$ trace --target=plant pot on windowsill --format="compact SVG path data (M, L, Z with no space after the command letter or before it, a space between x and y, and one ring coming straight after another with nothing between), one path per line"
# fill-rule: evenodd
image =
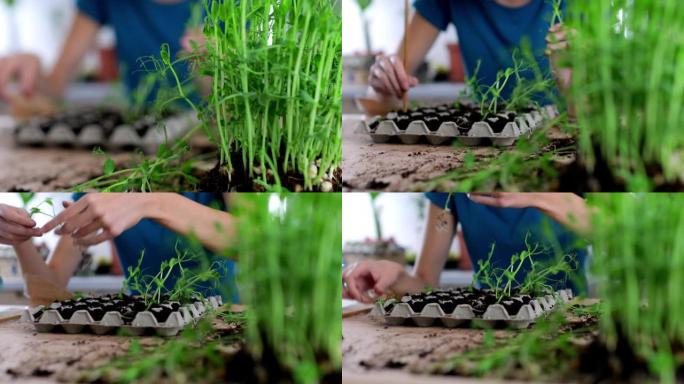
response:
M349 242L345 244L344 255L346 263L350 264L357 261L366 260L387 260L396 262L403 265L406 263L406 250L395 242L394 239L380 240L375 240L367 239L362 242Z

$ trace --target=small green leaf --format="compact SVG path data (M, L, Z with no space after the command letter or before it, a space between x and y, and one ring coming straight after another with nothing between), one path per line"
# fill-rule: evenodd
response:
M114 173L116 167L114 161L110 158L109 158L105 161L103 170L105 175L108 176Z

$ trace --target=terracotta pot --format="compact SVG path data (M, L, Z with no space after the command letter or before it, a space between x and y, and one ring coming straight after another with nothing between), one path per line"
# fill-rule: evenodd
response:
M465 82L465 69L459 45L451 43L447 45L450 55L451 70L449 78L451 82L456 82L461 83Z
M115 49L113 48L103 48L99 50L100 62L101 63L100 72L98 75L98 80L104 82L111 82L117 80L119 75L117 54Z

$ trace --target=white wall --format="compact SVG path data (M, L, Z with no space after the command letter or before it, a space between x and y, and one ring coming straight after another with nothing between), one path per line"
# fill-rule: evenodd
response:
M29 204L29 208L35 206L47 198L52 198L54 202L55 212L58 213L63 210L62 201L72 201L70 193L38 193ZM0 193L0 204L5 204L16 207L22 207L22 201L17 193ZM60 237L54 234L54 230L33 241L37 243L44 242L53 252ZM94 257L103 256L111 259L111 249L109 243L105 243L89 248ZM33 217L39 227L47 223L51 218L41 214L36 214ZM51 213L51 208L45 204L40 207L42 211Z
M54 65L75 13L75 0L15 0L15 5L9 8L4 1L0 1L0 57L11 53L20 52L28 52L37 54L43 60L44 68L49 69Z
M397 0L374 0L366 10L365 15L369 23L372 48L373 52L395 53L404 33L404 2ZM366 51L363 29L363 21L361 11L356 0L342 0L343 8L343 54L348 55L362 53ZM433 69L439 66L450 68L449 55L446 45L457 40L456 29L451 25L447 31L441 34L427 56L427 61Z
M381 220L384 238L394 237L398 244L418 254L422 246L425 223L425 219L421 217L419 206L424 205L423 215L427 215L428 202L422 193L384 193L379 196L377 201L381 208ZM369 193L344 193L343 198L343 231L342 235L343 243L350 241L358 241L375 237L375 230ZM452 251L459 252L455 241L452 247Z

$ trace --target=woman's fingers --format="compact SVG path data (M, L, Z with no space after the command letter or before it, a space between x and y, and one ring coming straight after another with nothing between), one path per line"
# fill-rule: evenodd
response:
M80 246L92 246L111 240L115 237L107 230L102 230L101 232L87 236L82 238L74 239L74 243Z
M0 233L28 237L40 236L40 230L36 228L31 228L15 224L2 219L0 219Z
M42 228L42 233L46 233L73 217L79 214L88 207L87 198L82 198L77 202L67 208L56 216L46 224Z
M21 93L25 95L30 96L34 92L40 72L40 61L35 55L27 54L18 54L0 60L0 98L9 99L10 95L6 92L6 87L14 78L18 78Z
M0 217L6 221L16 224L31 228L36 227L36 222L30 218L30 215L24 210L19 208L8 206L9 205L0 204Z
M380 66L373 67L373 73L371 85L377 92L389 95L394 95L395 93L388 79L386 74Z
M81 228L90 225L98 219L93 209L89 208L90 209L86 209L75 216L64 221L63 225L54 232L59 235L63 235L72 234Z
M77 239L86 237L90 235L94 232L97 232L100 228L104 229L104 225L102 221L98 219L95 219L88 224L82 227L79 227L76 231L71 234L73 238Z
M391 286L396 282L397 278L393 274L387 273L379 274L376 276L374 278L376 282L373 288L376 294L380 296L385 295L388 291Z
M378 63L382 68L388 80L389 84L392 88L395 96L401 97L403 92L402 90L403 86L399 82L398 77L392 64L389 60L385 58Z
M348 281L350 292L352 296L355 300L363 302L368 303L372 302L372 299L367 296L365 292L369 287L367 281L371 277L370 272L365 264L359 264L349 276Z
M401 92L406 91L410 88L410 84L409 77L403 64L398 56L394 55L389 58L389 60L392 65L395 74L397 78L401 85Z
M416 77L409 76L400 59L397 55L387 56L381 55L376 58L376 63L371 66L369 83L376 92L397 97L402 97L404 92L419 83Z

